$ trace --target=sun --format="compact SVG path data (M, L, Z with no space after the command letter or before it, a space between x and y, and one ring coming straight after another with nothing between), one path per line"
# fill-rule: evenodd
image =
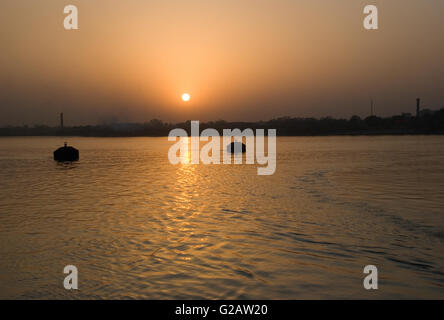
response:
M182 100L186 102L188 102L190 99L190 95L188 93L184 93L183 95L182 93Z

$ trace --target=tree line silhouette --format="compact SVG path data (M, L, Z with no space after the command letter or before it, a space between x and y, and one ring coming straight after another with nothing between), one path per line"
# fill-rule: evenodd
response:
M200 131L209 128L214 128L222 135L224 129L233 129L238 128L242 130L247 128L256 129L277 129L277 136L301 136L324 135L371 135L394 134L444 134L444 108L436 111L424 110L417 116L405 114L388 117L369 116L363 119L358 116L353 116L349 119L336 119L331 117L315 118L301 118L283 117L267 121L249 122L228 122L223 120L200 123ZM9 126L0 128L0 136L83 136L87 137L156 136L167 136L173 128L184 128L190 136L190 121L173 124L154 119L144 123L124 123L62 127L53 127L42 125L30 126Z

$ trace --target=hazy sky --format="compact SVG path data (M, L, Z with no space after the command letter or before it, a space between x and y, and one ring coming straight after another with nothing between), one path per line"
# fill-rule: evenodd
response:
M155 118L173 122L187 120L266 120L281 116L319 116L349 117L354 114L368 116L370 96L375 99L377 115L389 115L402 112L415 112L415 97L422 97L426 107L439 108L444 106L444 1L440 0L213 0L49 0L2 0L0 14L0 125L45 124L54 125L58 123L58 113L64 111L66 125L124 121L142 122ZM368 31L363 28L363 8L368 4L377 4L379 11L379 31ZM67 31L63 29L64 5L75 4L79 11L79 30ZM185 91L191 95L191 101L185 104L180 98Z

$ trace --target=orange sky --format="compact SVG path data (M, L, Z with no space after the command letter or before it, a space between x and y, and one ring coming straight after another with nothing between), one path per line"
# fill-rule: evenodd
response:
M202 120L257 120L283 116L320 116L349 117L354 114L368 115L370 95L376 100L376 112L380 115L414 111L415 99L419 95L428 107L437 108L444 106L444 48L442 16L444 5L442 0L409 0L371 1L379 7L380 31L365 31L362 26L364 7L369 1L349 0L212 0L119 1L115 0L43 0L37 1L3 0L0 15L0 38L2 45L0 56L0 125L15 124L57 124L59 112L64 111L67 124L91 124L116 121L144 122L156 117L165 121ZM63 30L63 6L75 4L79 10L79 31ZM183 92L191 93L191 101L187 103L180 101Z

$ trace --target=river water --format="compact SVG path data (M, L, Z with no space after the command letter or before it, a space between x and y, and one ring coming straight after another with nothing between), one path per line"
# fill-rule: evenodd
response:
M168 150L172 143L165 138L76 138L38 137L0 138L0 298L12 299L307 299L444 298L444 136L380 136L372 137L277 137L277 168L273 176L257 176L257 165L172 165L168 160ZM52 159L52 153L66 140L80 150L80 161L72 164L57 164ZM79 273L79 291L65 290L63 285L65 265L76 265ZM378 269L379 289L367 291L363 286L365 265L375 265Z

